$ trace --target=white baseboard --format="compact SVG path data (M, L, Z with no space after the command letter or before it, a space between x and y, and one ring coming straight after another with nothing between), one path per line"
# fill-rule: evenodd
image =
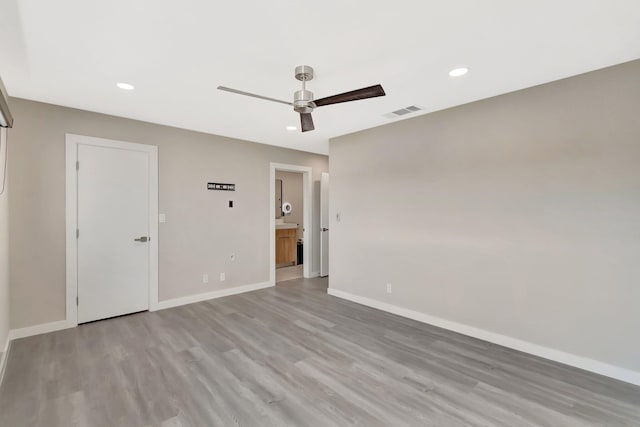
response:
M77 324L66 320L61 320L32 326L18 329L14 329L10 330L9 335L9 339L11 340L37 335L52 332L77 326Z
M153 311L192 303L232 295L242 293L274 286L270 281L261 283L235 287L203 294L193 295L159 302L157 308ZM17 329L10 330L8 336L7 345L12 340L61 330L77 326L77 323L65 320L56 321ZM3 358L6 353L7 352L3 352Z
M315 278L320 277L320 272L318 271L314 271L316 272L311 272L309 276L309 278Z
M640 385L640 372L635 371L554 349L492 332L426 314L364 297L359 296L338 290L329 288L327 294L370 307L435 326L527 353L547 359L599 374L636 385Z
M263 282L261 283L239 286L201 294L187 296L168 300L160 301L159 302L156 310L160 310L174 307L194 303L238 294L275 286L273 282Z

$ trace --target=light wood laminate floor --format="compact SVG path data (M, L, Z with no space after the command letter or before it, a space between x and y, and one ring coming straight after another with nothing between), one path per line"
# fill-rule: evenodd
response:
M328 296L325 279L302 279L289 281L272 288L151 313L147 312L89 324L72 329L13 341L0 394L0 426L269 426L273 425L312 426L354 425L367 426L640 426L640 388Z

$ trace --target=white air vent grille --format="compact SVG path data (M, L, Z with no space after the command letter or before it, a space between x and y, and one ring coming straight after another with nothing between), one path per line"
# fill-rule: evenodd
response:
M422 110L422 108L415 105L412 105L405 108L399 109L383 115L383 116L387 118L392 119L416 112Z

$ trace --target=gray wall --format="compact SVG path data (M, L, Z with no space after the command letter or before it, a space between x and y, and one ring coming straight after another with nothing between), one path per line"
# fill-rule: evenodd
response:
M287 172L276 171L276 179L282 179L282 187L283 203L288 202L292 204L292 211L290 215L287 215L282 218L285 223L295 223L299 224L297 231L297 238L303 238L304 219L303 178L303 173Z
M9 279L9 218L8 195L8 181L5 186L4 193L0 195L0 355L4 350L4 346L7 341L8 334L10 326L10 315L9 302L10 298ZM2 191L2 187L5 163L5 156L7 153L7 130L0 127L0 191Z
M314 180L319 180L320 173L328 169L328 158L324 156L247 142L20 99L11 99L15 119L15 126L11 134L10 179L12 183L10 211L11 293L11 327L16 328L65 319L65 133L71 133L159 146L159 212L166 214L167 222L159 226L159 277L160 301L237 286L269 281L269 243L270 233L269 184L270 162L312 166ZM208 181L236 183L236 192L206 191ZM314 246L312 272L319 269L319 250ZM209 273L210 282L203 285L201 275ZM226 272L226 282L218 282L220 272ZM313 206L314 223L318 220L318 208ZM231 263L228 256L236 253L236 261ZM234 208L228 208L228 200L234 200Z
M330 282L331 288L640 372L640 148L640 61L633 62L338 138L330 141L331 205ZM393 283L393 294L386 294L385 283ZM334 221L339 211L342 222Z

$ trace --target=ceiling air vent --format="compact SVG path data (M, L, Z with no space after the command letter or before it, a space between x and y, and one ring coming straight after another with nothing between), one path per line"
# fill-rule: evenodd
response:
M398 109L400 110L393 111L392 114L394 114L398 116L401 116L406 114L410 114L411 112L410 110L406 109Z
M416 112L422 110L422 108L415 105L413 105L405 108L399 109L389 113L385 114L384 113L384 117L391 119L392 119Z

